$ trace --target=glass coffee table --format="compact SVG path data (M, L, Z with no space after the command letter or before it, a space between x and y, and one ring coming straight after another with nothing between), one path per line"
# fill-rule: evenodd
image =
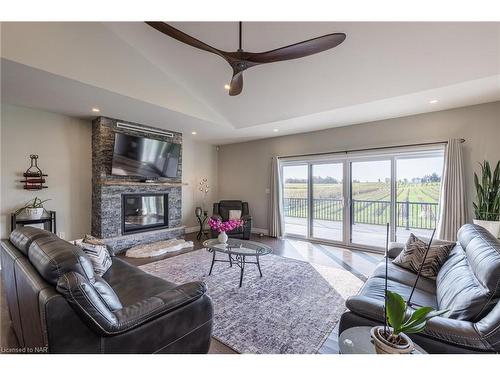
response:
M213 256L210 268L209 275L211 275L215 262L220 262L229 263L231 268L234 265L240 267L240 278L239 287L241 287L243 279L245 265L250 264L256 264L261 278L263 276L259 261L259 257L272 253L272 248L264 244L247 240L234 239L230 238L226 244L222 244L216 239L210 239L203 242L203 246L210 252L213 253ZM217 259L216 257L217 253L227 255L227 259ZM250 261L246 259L250 257Z

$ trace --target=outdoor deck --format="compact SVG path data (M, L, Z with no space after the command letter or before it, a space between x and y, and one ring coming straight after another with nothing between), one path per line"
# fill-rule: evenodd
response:
M376 247L385 247L386 235L386 229L385 225L364 224L354 224L352 234L352 243ZM342 241L342 221L337 221L321 220L315 219L313 227L313 236L318 239L322 239L336 241ZM307 236L307 218L289 217L285 216L285 234ZM397 227L397 242L406 242L411 232L418 236L430 237L432 230L426 229L411 229L407 230L403 227Z

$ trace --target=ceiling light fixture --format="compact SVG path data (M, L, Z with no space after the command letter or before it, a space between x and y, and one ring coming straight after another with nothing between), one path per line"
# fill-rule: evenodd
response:
M100 109L96 108L92 108L92 112L100 112Z
M225 84L224 87L225 90L230 90L230 85L229 84Z
M435 99L428 102L431 104L435 104L439 102L437 101L439 100Z
M278 132L280 130L276 129L273 129L273 132Z
M191 134L193 135L197 135L197 132L196 131L192 131Z

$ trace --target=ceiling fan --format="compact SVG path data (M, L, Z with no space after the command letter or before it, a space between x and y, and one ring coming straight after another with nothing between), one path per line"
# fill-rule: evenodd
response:
M325 35L304 41L280 48L264 52L255 53L242 51L242 22L239 22L239 47L237 51L233 52L222 51L207 44L163 22L145 22L150 26L163 33L177 40L193 47L213 53L220 56L229 63L233 70L233 74L229 89L229 96L235 96L241 93L243 86L243 71L249 68L257 65L287 60L304 57L324 51L335 47L342 43L346 38L346 34L342 33L334 33Z

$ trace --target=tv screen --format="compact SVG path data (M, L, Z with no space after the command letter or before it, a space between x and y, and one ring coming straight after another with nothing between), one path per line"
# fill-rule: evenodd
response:
M178 164L180 155L181 144L166 142L148 138L129 135L121 133L115 133L115 137L114 150L112 164L112 174L122 176L157 177L177 177Z

